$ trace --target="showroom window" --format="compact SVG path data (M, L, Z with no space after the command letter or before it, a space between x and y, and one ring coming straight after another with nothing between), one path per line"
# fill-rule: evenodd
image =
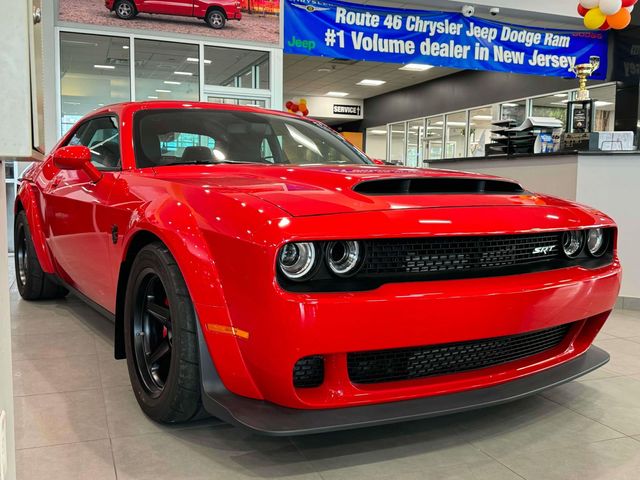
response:
M594 131L613 131L615 126L615 103L616 89L615 85L608 85L589 88L590 96L595 102L595 120Z
M399 123L391 124L390 129L390 138L389 161L395 163L405 165L405 160L404 156L405 152L405 143L406 133L405 131L406 125L404 121Z
M388 131L385 125L377 127L369 128L366 131L366 154L372 159L383 160L387 160L387 141Z
M426 133L424 159L426 160L443 159L443 144L444 122L444 116L440 115L440 116L431 117L426 119Z
M567 103L571 98L572 92L561 92L546 96L533 98L531 101L531 106L532 116L537 117L551 117L560 120L566 125L566 115Z
M454 113L446 116L446 144L444 154L444 158L458 158L466 156L467 120L467 111L462 112Z
M527 116L527 100L520 100L518 101L506 102L501 104L501 120L512 120L518 125L523 123Z
M204 46L204 74L206 86L222 86L255 89L269 89L270 82L269 75L269 56L267 52L219 47Z
M470 110L469 115L469 127L468 150L468 156L475 157L481 157L485 155L486 145L491 143L492 129L492 123L497 116L492 107L491 106Z
M421 166L422 156L422 148L424 140L424 119L408 121L407 126L406 162L406 166L416 167Z
M130 51L128 38L60 32L60 47L61 133L65 133L85 114L101 106L130 100Z
M199 100L199 49L197 45L151 40L135 39L135 95L138 100L152 99L171 100Z

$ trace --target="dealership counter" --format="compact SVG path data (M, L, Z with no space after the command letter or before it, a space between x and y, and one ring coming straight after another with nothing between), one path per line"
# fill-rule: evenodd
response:
M619 236L618 247L623 266L634 266L626 269L620 294L627 308L640 309L640 251L637 247L640 236L640 151L625 152L576 152L549 154L479 157L456 158L429 162L428 167L433 168L459 170L483 173L511 178L518 181L528 190L542 192L561 197L598 208L614 218L619 227Z

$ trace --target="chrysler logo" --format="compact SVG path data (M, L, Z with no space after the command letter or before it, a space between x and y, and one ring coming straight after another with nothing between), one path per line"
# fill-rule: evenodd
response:
M555 249L556 248L555 244L550 246L536 247L532 252L532 254L545 254L549 253Z

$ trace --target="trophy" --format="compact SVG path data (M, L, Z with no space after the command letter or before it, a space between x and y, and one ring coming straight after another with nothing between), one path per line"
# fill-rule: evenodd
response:
M577 95L576 100L581 101L588 100L590 99L589 92L586 87L587 79L599 68L600 62L600 57L596 56L590 56L589 63L573 65L568 71L575 74L579 81L579 89Z
M596 56L590 56L589 63L573 65L568 71L575 74L579 81L579 88L576 96L576 100L568 102L567 107L567 133L591 133L595 120L595 114L594 101L590 97L589 92L586 87L588 78L600 67L600 57Z

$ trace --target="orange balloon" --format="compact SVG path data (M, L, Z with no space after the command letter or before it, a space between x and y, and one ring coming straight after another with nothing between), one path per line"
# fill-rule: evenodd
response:
M621 8L617 13L613 15L607 16L607 22L610 27L617 30L621 30L625 28L630 24L631 20L631 15L629 11L625 8Z

